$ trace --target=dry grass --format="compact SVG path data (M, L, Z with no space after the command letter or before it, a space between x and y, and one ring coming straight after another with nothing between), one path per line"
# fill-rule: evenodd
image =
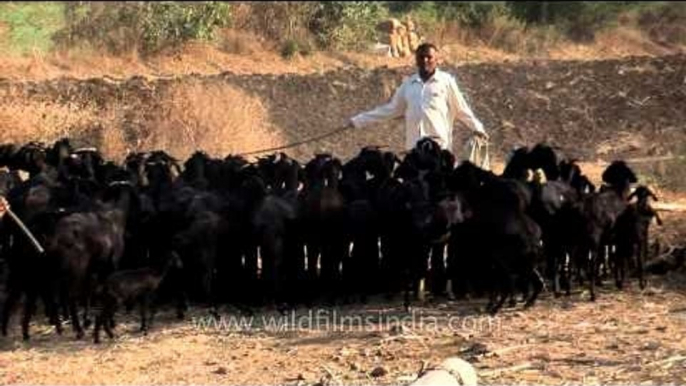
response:
M0 102L0 143L38 141L50 144L63 137L69 137L75 146L97 146L109 160L121 161L131 152L163 149L179 159L186 159L193 151L201 149L214 156L223 157L230 153L239 153L282 145L285 141L281 135L282 129L272 122L261 100L227 84L210 83L192 79L174 84L158 94L155 101L148 101L142 109L114 100L98 109L94 106L80 107L71 104L47 103L21 98Z
M603 58L613 58L631 56L659 56L686 52L685 47L681 46L666 47L655 43L644 33L634 28L628 27L621 27L610 30L597 32L594 44L590 45L583 44L567 43L561 44L550 49L550 58L557 60L567 59L588 60L595 60Z
M9 142L23 142L29 140L39 140L49 144L66 135L79 136L79 128L87 127L97 119L97 115L94 109L70 105L21 101L3 101L0 105L0 143Z
M237 153L276 146L283 144L279 129L270 122L267 111L260 100L226 84L206 83L195 80L173 86L165 95L161 96L163 103L160 111L154 111L155 120L146 125L155 129L150 130L147 137L141 137L140 150L164 149L180 159L185 159L197 149L201 149L214 156L223 157L230 153Z

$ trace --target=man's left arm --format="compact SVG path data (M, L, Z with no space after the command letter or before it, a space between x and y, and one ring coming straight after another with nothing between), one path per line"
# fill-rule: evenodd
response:
M482 122L478 120L469 106L460 90L454 77L450 75L449 79L448 90L448 102L452 116L469 128L478 135L488 138L488 135L485 131Z

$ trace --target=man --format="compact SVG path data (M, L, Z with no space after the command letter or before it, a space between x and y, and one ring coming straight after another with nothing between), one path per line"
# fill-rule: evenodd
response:
M361 128L404 116L406 129L405 144L406 151L412 149L418 140L424 137L432 137L445 149L457 154L453 149L452 136L453 124L456 119L481 138L488 139L488 135L484 130L482 123L477 119L464 98L453 76L437 68L439 62L438 49L432 43L423 43L418 47L415 55L418 73L406 78L389 103L378 107L370 111L359 114L352 118L348 124L348 128Z

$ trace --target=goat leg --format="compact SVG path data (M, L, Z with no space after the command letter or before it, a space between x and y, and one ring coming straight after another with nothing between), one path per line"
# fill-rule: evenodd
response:
M62 335L63 331L61 321L59 315L58 305L55 301L53 297L48 293L43 293L43 299L46 311L48 315L49 323L55 326L58 335Z
M510 277L508 274L508 279L504 281L500 287L499 299L498 299L496 304L492 308L490 311L490 315L495 315L502 307L509 296L513 293L514 283L514 278Z
M183 320L185 317L185 313L188 309L188 302L187 295L185 289L179 288L177 296L177 300L176 315L178 320Z
M530 279L532 283L534 288L533 292L524 304L524 309L529 308L533 306L538 296L544 287L544 280L541 276L537 269L534 266L530 271Z
M639 244L639 249L637 255L637 261L636 259L639 282L639 286L642 291L646 286L646 281L644 277L643 267L645 258L647 253L647 243L644 239L640 246Z
M624 287L624 273L622 272L623 266L622 262L624 259L624 251L620 251L620 253L615 254L613 258L615 261L613 269L615 276L615 285L619 291Z
M68 299L69 305L70 316L72 323L73 330L76 334L76 338L80 340L84 337L84 332L81 326L78 314L77 303L77 299L70 294L69 301Z
M409 313L410 311L411 304L410 293L412 285L412 281L410 273L406 270L404 270L404 275L403 273L404 278L403 283L404 281L404 291L403 296L404 294L403 302L404 310Z
M28 341L30 339L29 328L30 321L35 311L36 307L37 294L33 291L30 291L27 295L26 302L24 306L24 312L21 324L22 328L22 336L24 341Z
M5 301L2 314L2 324L1 328L3 337L8 335L8 326L12 311L17 302L21 295L21 290L14 284L10 286L10 290L8 295Z
M590 301L594 302L596 299L595 293L596 275L596 261L597 251L593 250L589 251L588 259L587 261L589 285L590 295Z
M148 328L147 321L146 319L148 310L149 296L148 297L147 295L142 297L141 301L140 314L141 319L140 332L141 332L145 335L147 335Z
M95 344L99 344L100 342L100 330L103 324L103 319L105 311L104 312L104 308L100 313L96 315L94 328L93 333L93 340Z

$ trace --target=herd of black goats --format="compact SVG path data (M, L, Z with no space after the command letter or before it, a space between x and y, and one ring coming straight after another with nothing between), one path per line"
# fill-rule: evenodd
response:
M45 250L41 254L9 216L4 216L0 231L0 258L6 295L0 316L2 332L6 337L12 311L25 294L22 330L24 339L29 339L29 323L41 299L49 322L62 334L61 321L69 319L78 339L90 325L89 307L95 315L94 340L98 342L101 328L111 337L117 308L141 306L141 331L147 332L157 305L171 302L182 319L190 301L208 305L216 316L219 304L230 304L247 313L260 306L275 306L281 312L302 305L366 302L368 296L403 294L406 310L424 285L435 296L489 296L486 312L495 314L507 300L510 307L522 301L530 308L548 283L555 295L569 294L573 282L589 284L591 301L595 299L595 286L612 274L619 289L629 271L637 273L640 286L645 286L642 268L647 249L649 224L657 214L649 205L650 190L637 184L637 177L624 161L614 161L602 174L603 185L598 189L585 177L577 163L545 144L515 149L500 176L466 161L456 164L454 156L430 139L423 139L402 158L376 147L363 147L357 156L344 163L330 154L317 154L304 165L280 152L250 162L237 154L218 160L198 151L182 164L162 151L129 154L122 165L104 159L97 149L73 149L67 138L48 146L38 143L0 145L0 191Z

